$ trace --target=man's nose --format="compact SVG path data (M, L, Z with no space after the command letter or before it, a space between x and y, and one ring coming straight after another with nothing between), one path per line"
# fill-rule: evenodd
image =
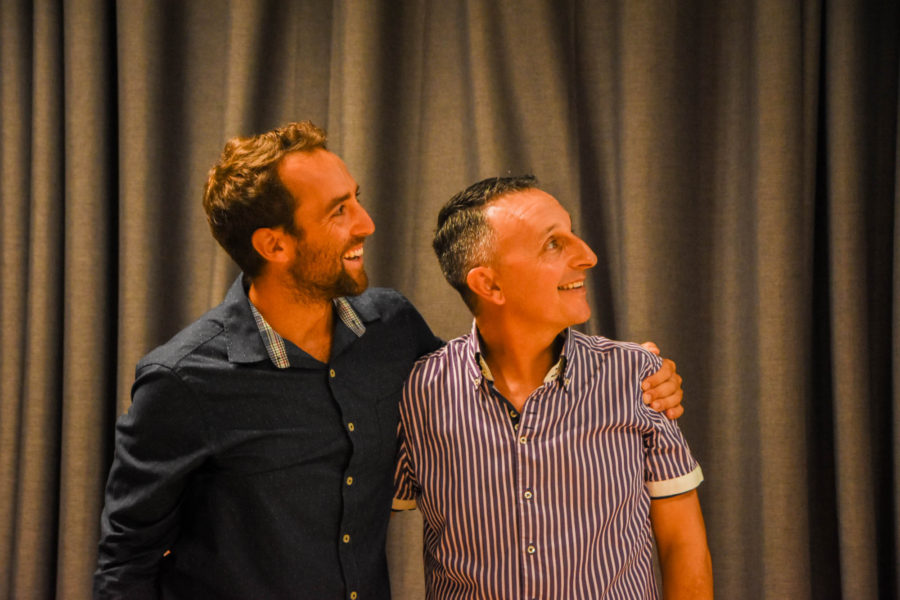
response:
M361 205L357 205L357 213L355 217L354 227L352 232L354 236L361 237L365 237L371 235L375 230L375 226L374 222L366 210Z
M576 252L574 259L576 268L586 270L595 266L597 262L597 256L582 238L577 238L578 242Z

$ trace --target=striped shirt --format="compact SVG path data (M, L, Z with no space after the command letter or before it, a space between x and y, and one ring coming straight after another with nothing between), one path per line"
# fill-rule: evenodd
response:
M533 598L657 598L652 562L652 536L649 514L650 498L680 494L696 488L703 476L676 424L642 404L640 382L660 367L660 359L637 345L567 331L561 358L541 387L531 393L515 428L508 405L496 397L481 365L477 327L416 363L406 384L401 404L400 449L395 479L395 507L404 508L413 499L423 513L427 599L482 598L526 599Z

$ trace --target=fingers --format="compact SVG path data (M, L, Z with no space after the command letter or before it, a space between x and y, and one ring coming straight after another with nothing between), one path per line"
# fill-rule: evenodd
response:
M676 406L665 411L665 414L668 419L673 420L680 418L684 412L684 408L680 404Z
M675 397L681 390L681 377L676 373L669 379L649 390L644 392L642 396L645 404L651 404L655 410L661 410L669 408L679 403Z
M676 364L671 359L663 359L661 368L643 380L641 386L643 391L647 392L652 390L661 384L671 379L676 373ZM680 387L680 376L676 386Z
M651 341L648 341L641 344L642 347L656 355L660 355L660 350L655 343Z
M676 364L669 359L664 359L661 368L655 373L647 377L642 383L643 396L642 400L654 410L665 413L668 418L672 419L680 417L685 409L680 405L683 399L682 378L676 371Z
M684 409L681 405L683 398L683 390L679 387L673 394L654 400L649 404L650 408L659 412L666 412L666 415L670 418L677 418L669 416L669 411L677 409L678 417L682 414Z

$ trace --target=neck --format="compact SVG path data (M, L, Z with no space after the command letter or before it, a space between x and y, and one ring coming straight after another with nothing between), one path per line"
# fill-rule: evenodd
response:
M272 276L262 275L252 281L249 291L250 300L272 328L282 337L290 341L314 358L322 362L327 362L330 356L333 332L334 312L331 299L312 299L299 296L289 286Z
M515 326L497 318L475 318L481 338L482 355L493 373L495 387L521 412L528 397L532 392L543 384L544 377L557 360L560 350L555 343L559 333L543 332L534 332L527 327Z

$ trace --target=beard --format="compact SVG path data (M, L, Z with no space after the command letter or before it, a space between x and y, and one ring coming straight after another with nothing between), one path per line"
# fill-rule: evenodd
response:
M347 271L341 258L343 251L340 255L328 257L325 251L313 252L306 250L296 256L289 270L295 292L299 298L306 300L332 300L339 297L359 295L368 287L368 278L364 269L360 269L356 277ZM356 240L347 246L348 249L358 244L363 240ZM328 264L334 264L336 268L328 269Z

